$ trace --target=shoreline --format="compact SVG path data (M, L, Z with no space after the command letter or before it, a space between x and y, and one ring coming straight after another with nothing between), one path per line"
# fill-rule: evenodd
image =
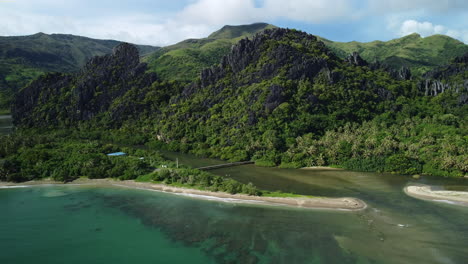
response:
M316 209L347 211L359 211L367 208L367 204L360 199L348 197L338 198L318 197L314 198L304 197L279 197L257 196L251 196L244 194L232 194L221 192L216 192L171 186L162 184L147 182L137 182L132 180L122 181L107 179L83 179L81 178L69 183L65 183L48 180L40 181L33 181L21 183L16 183L0 182L0 188L16 188L46 185L95 185L114 186L137 189L156 191L189 197L197 199L210 200L234 203L277 206L283 206L299 208Z
M423 200L453 204L465 206L468 206L468 192L459 191L439 190L433 190L434 186L418 184L419 185L409 185L404 188L404 192L409 196L419 199Z
M312 166L308 167L303 167L299 169L306 170L345 170L342 168L337 168L325 166Z

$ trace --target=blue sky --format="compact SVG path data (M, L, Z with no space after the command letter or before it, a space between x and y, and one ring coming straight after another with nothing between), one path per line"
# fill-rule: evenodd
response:
M53 33L66 33L104 39L114 39L136 43L162 46L172 44L185 39L206 37L212 32L227 24L232 25L247 24L257 22L266 22L282 27L295 28L336 41L359 41L388 40L417 32L424 37L435 34L446 34L468 44L468 0L288 0L127 0L121 1L113 0L0 0L0 35L5 36L34 34L38 32Z

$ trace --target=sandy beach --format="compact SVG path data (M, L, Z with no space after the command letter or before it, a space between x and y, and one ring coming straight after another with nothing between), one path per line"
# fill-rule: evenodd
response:
M109 179L83 179L81 178L67 184L94 185L106 185L124 187L138 189L143 189L163 192L186 196L197 199L212 200L225 202L251 204L256 204L278 206L286 206L303 208L354 211L366 209L367 205L360 199L348 197L338 198L316 197L311 198L307 197L275 197L253 196L242 194L232 194L221 192L214 192L194 189L175 187L166 185L147 182L136 182L132 180L126 181L121 181ZM6 188L11 187L42 185L55 184L62 184L64 183L48 180L42 181L33 181L21 183L16 183L0 182L0 187Z
M406 194L415 198L426 200L456 204L461 205L468 206L468 192L457 191L441 190L435 190L434 187L436 186L422 185L410 185L403 188Z

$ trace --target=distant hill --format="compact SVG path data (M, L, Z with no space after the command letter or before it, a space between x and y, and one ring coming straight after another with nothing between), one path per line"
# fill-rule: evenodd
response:
M415 76L419 76L439 66L447 64L455 57L460 56L468 52L468 45L450 37L443 35L435 35L423 38L418 34L412 34L407 36L385 42L381 41L376 41L365 43L353 41L354 42L336 42L323 38L319 38L339 56L344 58L349 54L353 52L358 52L362 58L371 63L377 61L379 61L393 68L397 69L405 66L409 68Z
M206 68L219 63L222 57L229 52L233 44L237 43L240 39L251 36L266 29L275 28L275 26L265 23L256 23L251 25L231 26L225 26L219 30L213 33L206 38L198 39L188 39L176 44L162 48L144 59L149 65L150 70L156 72L162 79L169 80L190 81L195 79L199 74L202 69Z
M122 42L111 40L101 40L78 36L61 34L51 34L37 33L37 34L26 36L0 37L0 109L8 108L9 102L13 93L40 75L47 72L71 72L78 71L92 57L111 53L113 48ZM139 45L138 48L142 55L150 53L158 49L158 47L146 46Z

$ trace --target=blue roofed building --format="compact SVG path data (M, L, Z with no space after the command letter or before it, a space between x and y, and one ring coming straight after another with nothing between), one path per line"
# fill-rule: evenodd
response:
M127 154L123 152L114 152L116 153L110 153L106 155L108 156L126 156Z

